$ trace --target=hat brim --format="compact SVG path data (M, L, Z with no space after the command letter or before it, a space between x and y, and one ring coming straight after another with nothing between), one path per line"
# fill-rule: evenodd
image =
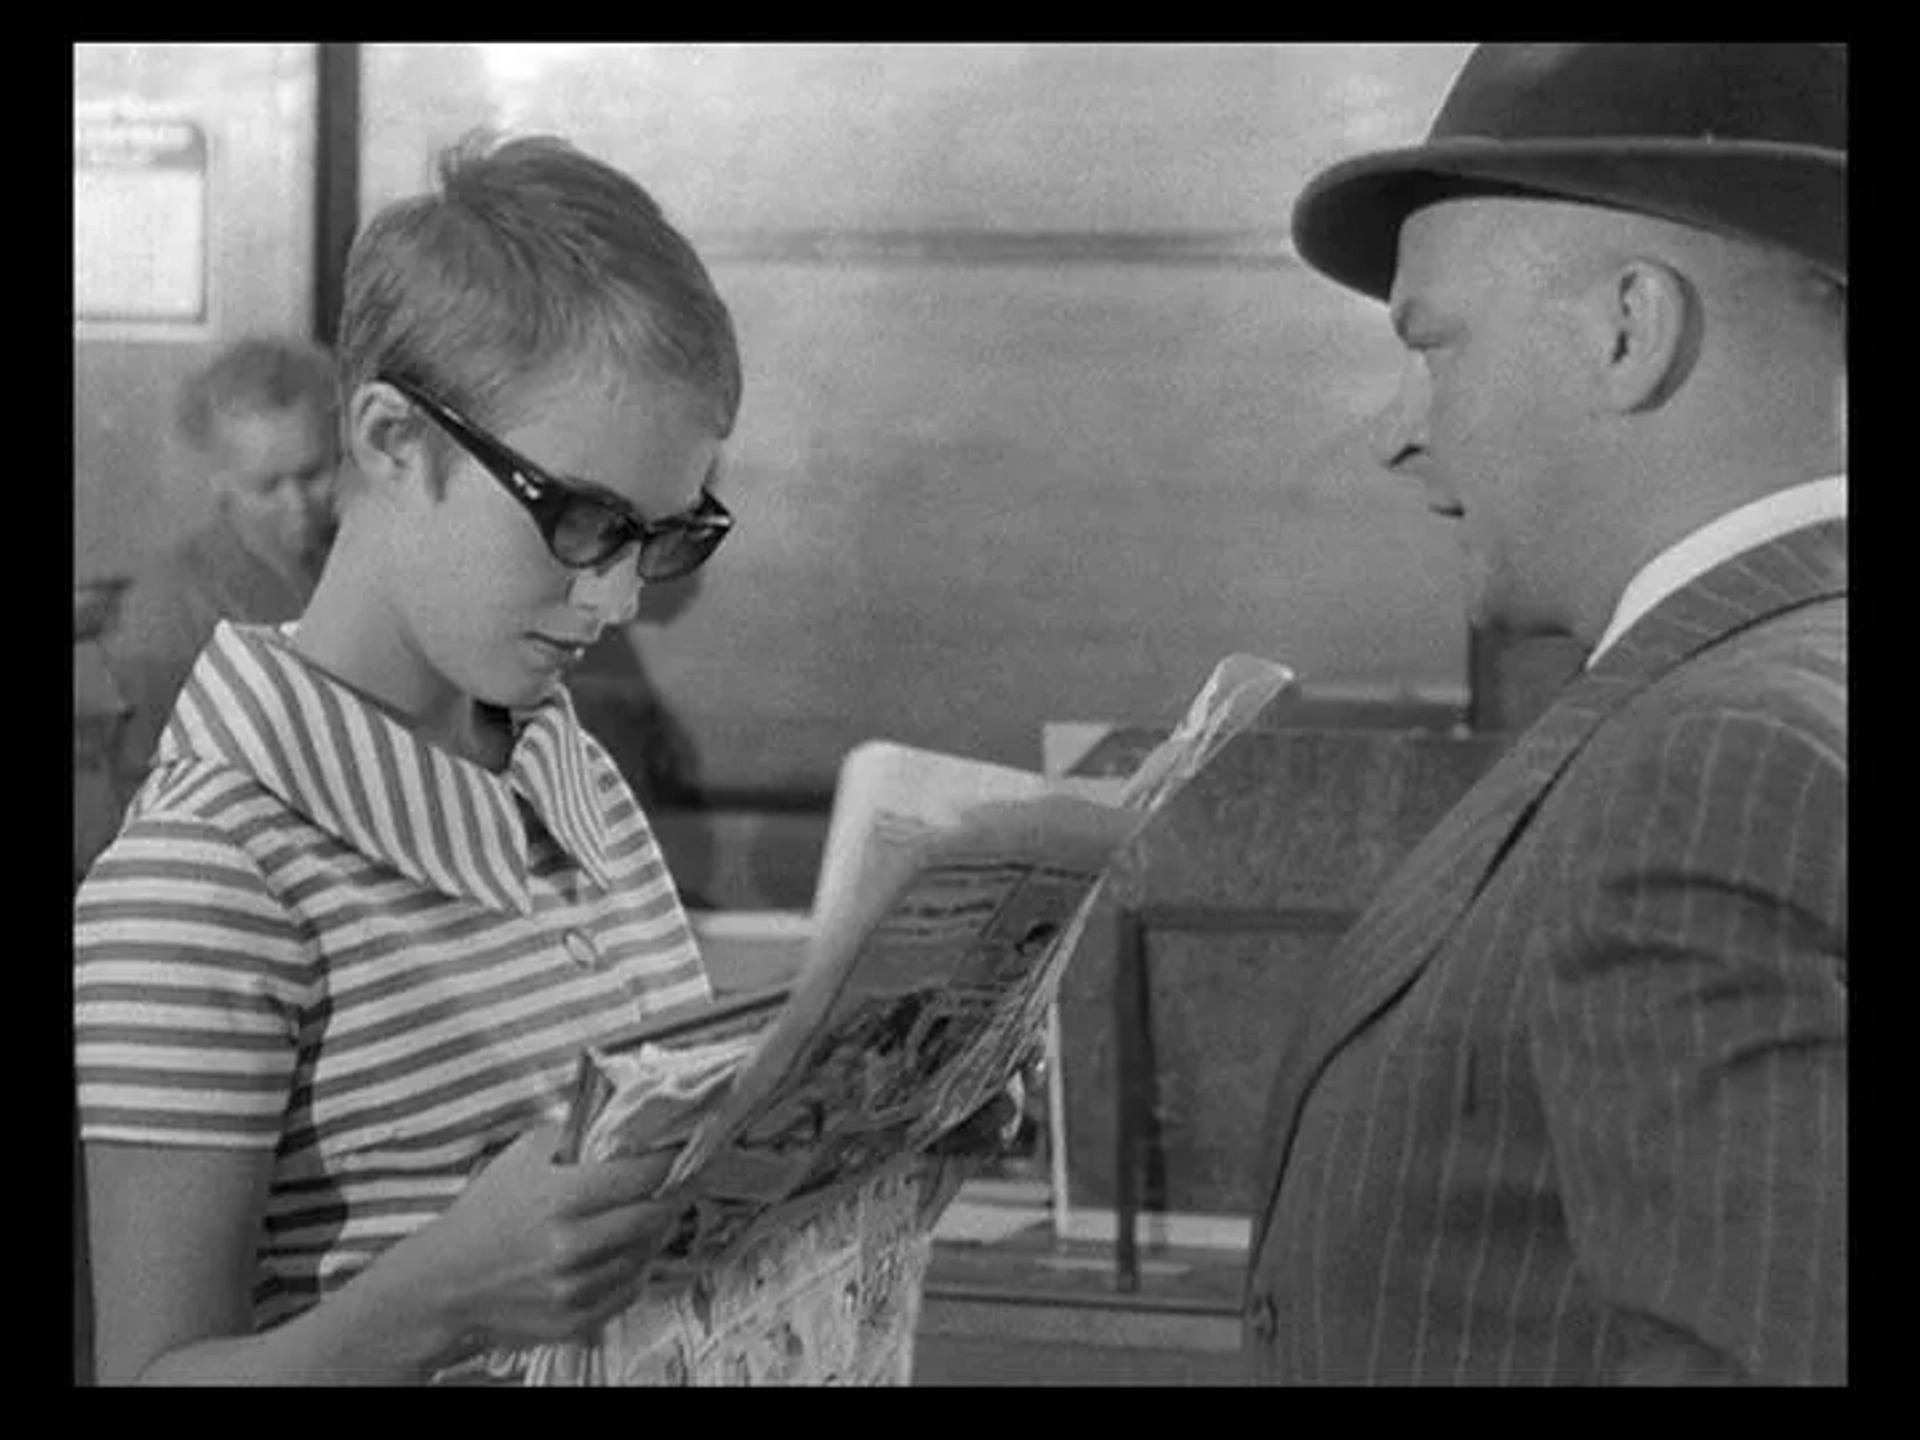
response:
M1340 283L1384 301L1392 290L1401 224L1413 211L1447 196L1489 190L1584 202L1640 212L1790 250L1846 284L1846 159L1843 153L1816 147L1748 142L1689 141L1533 141L1451 140L1368 155L1337 164L1314 178L1295 202L1292 227L1296 250L1309 264Z

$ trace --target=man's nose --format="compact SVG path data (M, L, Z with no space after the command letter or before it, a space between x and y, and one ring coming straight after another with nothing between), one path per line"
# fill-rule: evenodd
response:
M1415 359L1409 359L1393 398L1372 422L1371 443L1377 462L1392 473L1403 474L1408 463L1424 453L1430 386L1423 366Z

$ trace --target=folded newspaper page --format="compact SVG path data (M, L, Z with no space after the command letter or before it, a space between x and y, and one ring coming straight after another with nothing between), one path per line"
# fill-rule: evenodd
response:
M682 1042L584 1056L574 1122L582 1161L676 1147L679 1153L661 1194L687 1202L680 1226L654 1261L644 1296L593 1344L542 1347L527 1373L533 1384L906 1383L932 1228L953 1186L948 1167L926 1157L929 1147L1002 1092L1040 1045L1045 1018L1108 869L1151 818L1292 682L1292 672L1271 662L1235 655L1217 666L1172 736L1147 757L1114 802L1082 783L881 742L860 746L844 762L817 887L808 960L782 1003L757 1031L685 1035Z

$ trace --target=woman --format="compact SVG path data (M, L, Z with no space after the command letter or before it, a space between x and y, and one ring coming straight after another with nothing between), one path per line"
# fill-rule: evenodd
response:
M198 662L160 741L152 774L76 899L78 1065L102 1382L401 1383L446 1377L463 1358L587 1333L635 1299L649 1252L672 1217L652 1201L663 1161L556 1166L557 1122L578 1052L664 1009L709 997L706 974L645 819L604 750L580 728L560 679L604 627L630 618L640 584L683 576L714 552L730 521L710 488L741 397L731 318L694 252L632 180L555 140L464 144L443 161L438 192L390 206L365 229L350 256L340 342L345 452L340 534L309 610L285 628L222 625Z

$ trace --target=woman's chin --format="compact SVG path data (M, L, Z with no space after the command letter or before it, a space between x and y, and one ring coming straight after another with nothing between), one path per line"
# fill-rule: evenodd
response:
M513 711L531 709L557 693L561 682L561 675L555 671L524 670L517 674L494 678L489 683L472 691L473 698L480 703L502 709Z

